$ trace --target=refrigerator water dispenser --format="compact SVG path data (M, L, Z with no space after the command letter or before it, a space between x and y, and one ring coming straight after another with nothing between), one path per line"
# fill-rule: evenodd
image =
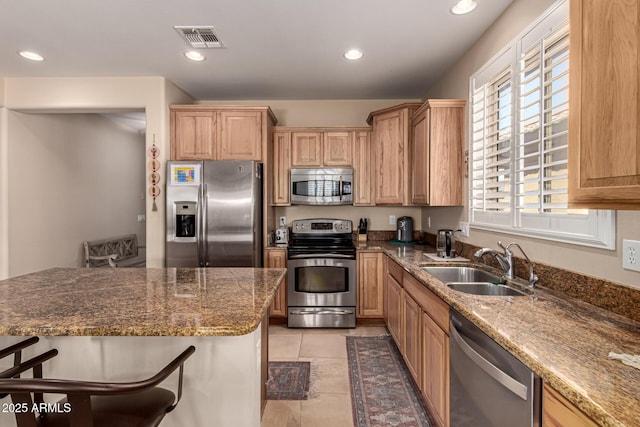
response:
M182 238L195 237L196 235L196 201L192 202L175 202L176 222L176 228L175 233L176 237Z

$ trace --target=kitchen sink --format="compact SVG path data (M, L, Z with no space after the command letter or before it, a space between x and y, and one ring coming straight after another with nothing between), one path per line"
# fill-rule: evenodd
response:
M496 296L525 296L525 293L506 285L489 283L447 283L447 286L452 289L466 293L477 295Z
M454 290L475 295L498 296L524 296L527 294L516 289L504 284L504 278L498 276L492 273L474 267L456 266L430 266L421 268L426 272L443 282L450 288Z
M427 267L421 267L424 271L445 283L452 283L450 282L461 283L488 282L495 283L504 281L501 277L483 270L473 267L468 267L460 266L456 267L446 266L429 266Z

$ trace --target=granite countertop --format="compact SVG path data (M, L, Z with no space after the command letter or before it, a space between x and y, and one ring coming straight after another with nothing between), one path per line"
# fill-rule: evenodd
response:
M539 286L527 297L496 297L471 295L452 290L441 282L422 270L421 266L437 264L422 254L436 252L429 246L401 246L379 241L370 241L357 247L361 250L382 250L446 302L470 320L539 375L542 379L602 426L638 426L640 418L640 370L608 358L610 352L640 355L640 323L580 301L568 298ZM515 280L513 284L526 287L525 281ZM481 268L493 270L485 265L477 265Z
M286 269L236 268L55 268L0 281L0 335L39 336L81 335L94 336L226 336L243 335L254 331L262 320L285 274Z

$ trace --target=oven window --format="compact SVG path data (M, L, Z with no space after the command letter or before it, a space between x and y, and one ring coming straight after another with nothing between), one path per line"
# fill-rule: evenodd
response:
M295 269L295 288L296 292L311 293L326 293L349 292L348 268L344 267L318 266L310 266L308 267L299 267Z
M293 194L301 196L314 197L335 197L340 196L340 181L326 180L308 180L304 181L297 181L293 182ZM346 195L351 194L351 182L342 181L342 195Z

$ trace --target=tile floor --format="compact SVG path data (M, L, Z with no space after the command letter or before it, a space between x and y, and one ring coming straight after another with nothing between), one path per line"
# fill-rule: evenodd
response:
M268 401L262 419L262 427L353 427L353 421L345 335L380 335L389 333L384 326L362 326L355 329L289 329L281 325L271 325L269 331L269 361L312 361L312 377L309 400L296 401L276 400Z

